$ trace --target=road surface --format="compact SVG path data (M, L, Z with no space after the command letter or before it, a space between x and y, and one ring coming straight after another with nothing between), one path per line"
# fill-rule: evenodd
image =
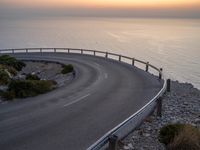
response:
M137 68L130 65L109 59L108 59L86 55L57 53L45 53L41 54L37 53L31 54L15 54L16 57L22 59L50 60L73 65L76 70L76 77L68 82L66 85L49 93L30 98L0 104L0 149L3 150L82 150L86 149L107 132L123 121L135 112L156 95L162 86L162 81L158 80L158 77L153 76Z

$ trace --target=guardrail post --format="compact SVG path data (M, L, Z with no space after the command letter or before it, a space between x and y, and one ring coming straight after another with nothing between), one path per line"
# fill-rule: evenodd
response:
M94 51L94 57L96 55L96 51Z
M81 48L81 54L83 54L83 50Z
M109 145L108 150L117 150L118 142L118 136L114 135L111 135L109 138Z
M56 48L54 48L54 52L56 53Z
M108 52L106 52L105 57L108 58Z
M146 65L146 72L148 72L149 66L149 62L147 62Z
M160 67L159 78L160 79L162 79L162 73L163 69L161 68Z
M26 49L26 53L28 53L28 49Z
M68 53L70 53L70 49L68 49Z
M42 53L42 49L40 47L40 53Z
M162 117L162 98L160 96L157 101L157 116Z
M119 55L119 61L121 61L121 55Z
M167 92L170 92L171 90L171 80L169 79L167 79Z
M14 49L12 49L12 53L14 53Z
M135 64L135 59L133 57L132 62L133 67Z

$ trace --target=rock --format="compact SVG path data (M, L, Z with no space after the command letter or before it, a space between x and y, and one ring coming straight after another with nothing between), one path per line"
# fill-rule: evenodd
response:
M139 138L136 136L132 136L132 138L133 140Z
M143 136L148 137L151 135L148 133L143 133Z
M141 126L137 129L125 139L125 143L126 147L123 149L127 148L128 150L132 149L141 150L148 150L152 149L159 150L164 150L166 149L163 144L159 142L158 137L159 132L161 127L162 127L170 123L177 123L190 124L192 125L200 128L200 95L200 91L194 88L191 84L183 83L172 81L171 84L171 91L170 93L166 93L163 98L163 114L162 118L156 116L156 111L141 124Z
M200 118L196 118L194 121L194 123L199 124L200 124Z
M129 146L125 146L127 145L123 146L124 150L129 150L130 149Z
M134 149L133 145L130 143L128 145L129 148Z
M151 125L150 127L149 125L146 129L147 131L151 131L152 129Z

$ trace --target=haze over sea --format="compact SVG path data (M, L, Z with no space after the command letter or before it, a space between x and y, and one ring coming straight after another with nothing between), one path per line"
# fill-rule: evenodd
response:
M9 48L54 47L64 47L92 49L113 52L125 55L146 61L148 61L152 64L158 67L162 67L166 76L174 80L178 80L182 82L190 82L196 87L200 89L200 19L159 19L125 18L96 18L90 17L86 18L72 17L60 18L56 18L12 19L0 19L0 49Z

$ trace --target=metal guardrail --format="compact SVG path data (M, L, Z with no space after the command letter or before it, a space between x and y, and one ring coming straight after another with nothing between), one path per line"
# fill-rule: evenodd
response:
M93 50L84 49L66 48L20 48L16 49L0 49L0 54L7 53L30 53L39 52L43 53L48 52L59 52L72 53L76 53L85 54L86 51L88 55L101 56L97 54L105 54L103 55L107 58L111 58L112 56L117 56L119 61L123 61L122 58L130 61L132 62L128 64L135 66L135 62L146 65L146 67L145 71L147 71L148 73L149 67L150 67L159 73L158 75L161 80L162 76L162 68L158 68L150 64L149 63L149 62L142 61L137 59L125 56L118 54L108 52ZM111 57L109 57L110 55Z
M167 83L165 79L164 80L164 81L162 89L146 104L140 109L117 126L108 132L102 137L88 148L87 150L98 150L104 148L109 144L111 137L115 136L118 140L124 137L138 126L155 108L157 106L159 111L161 111L161 98L165 92L167 87ZM162 68L158 68L148 62L146 62L133 58L113 53L94 50L83 49L65 48L25 48L21 49L2 49L0 50L0 54L17 53L33 53L38 52L42 53L49 52L60 53L58 52L71 53L75 53L84 54L103 57L112 59L112 56L117 57L118 61L127 63L127 62L128 61L122 61L125 59L130 61L132 63L128 63L128 64L135 66L135 62L145 65L145 71L148 72L150 67L156 71L159 79L162 80L163 76L162 72ZM101 55L99 54L103 54L103 56Z

